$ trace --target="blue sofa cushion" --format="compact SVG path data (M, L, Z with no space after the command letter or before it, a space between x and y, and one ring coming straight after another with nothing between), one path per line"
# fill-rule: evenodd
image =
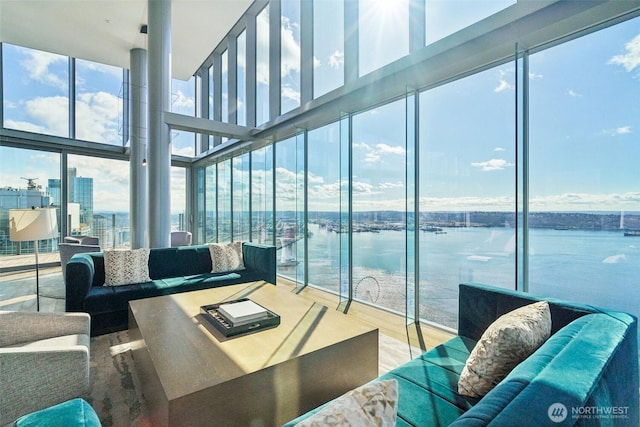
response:
M87 402L80 398L76 398L45 409L28 414L16 420L14 424L15 427L82 427L100 427L101 423L97 415L91 406Z
M149 273L152 280L198 274L211 272L212 268L211 258L208 245L198 245L196 246L189 246L169 248L156 248L150 252L149 261Z

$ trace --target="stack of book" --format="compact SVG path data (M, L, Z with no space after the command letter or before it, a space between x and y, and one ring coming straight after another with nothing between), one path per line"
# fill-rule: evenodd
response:
M218 313L229 323L233 326L240 326L260 321L268 318L269 314L268 310L252 301L247 299L242 301L220 304L218 308Z

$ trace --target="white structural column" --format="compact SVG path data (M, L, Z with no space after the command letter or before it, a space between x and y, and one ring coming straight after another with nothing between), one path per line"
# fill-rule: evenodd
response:
M148 246L148 203L147 156L148 132L149 124L148 120L147 63L147 53L145 49L137 48L130 51L129 101L130 109L129 133L130 137L130 203L131 249L143 248Z
M148 159L149 215L149 241L150 247L170 247L170 186L171 150L170 129L163 119L163 112L170 110L171 66L171 0L148 0L148 68L149 130Z

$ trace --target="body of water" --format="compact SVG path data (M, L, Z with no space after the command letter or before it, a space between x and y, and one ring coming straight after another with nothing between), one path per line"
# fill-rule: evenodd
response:
M441 233L419 232L418 265L413 265L413 260L414 244L402 231L361 232L353 234L353 280L356 297L388 309L405 313L407 290L412 296L414 283L414 269L419 268L420 317L453 328L457 327L457 291L459 283L470 281L513 289L516 285L516 249L515 230L511 228L444 228ZM627 237L620 231L599 231L532 229L529 236L529 292L628 312L640 316L640 237ZM309 282L338 293L342 284L343 293L348 280L347 255L341 248L346 248L348 235L328 231L312 224L308 240ZM280 268L280 273L301 279L303 262L293 266ZM298 259L302 259L302 245L299 241L297 247Z

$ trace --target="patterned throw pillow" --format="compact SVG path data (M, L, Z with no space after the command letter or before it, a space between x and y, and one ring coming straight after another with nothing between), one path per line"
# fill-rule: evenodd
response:
M383 380L370 382L339 397L322 409L308 418L299 423L294 427L320 427L343 426L365 426L388 427L395 426L396 422L398 395L398 384L396 380Z
M218 244L216 243L210 243L209 248L212 264L212 273L242 270L245 268L243 260L242 246L242 242L233 242L231 243Z
M104 250L105 278L105 286L114 286L138 283L146 282L150 281L148 262L150 250L146 248L130 250Z
M551 330L551 319L548 302L540 301L514 310L501 316L489 326L471 352L462 371L458 384L458 392L463 395L474 397L482 397L496 385L516 366L530 355L549 338Z

